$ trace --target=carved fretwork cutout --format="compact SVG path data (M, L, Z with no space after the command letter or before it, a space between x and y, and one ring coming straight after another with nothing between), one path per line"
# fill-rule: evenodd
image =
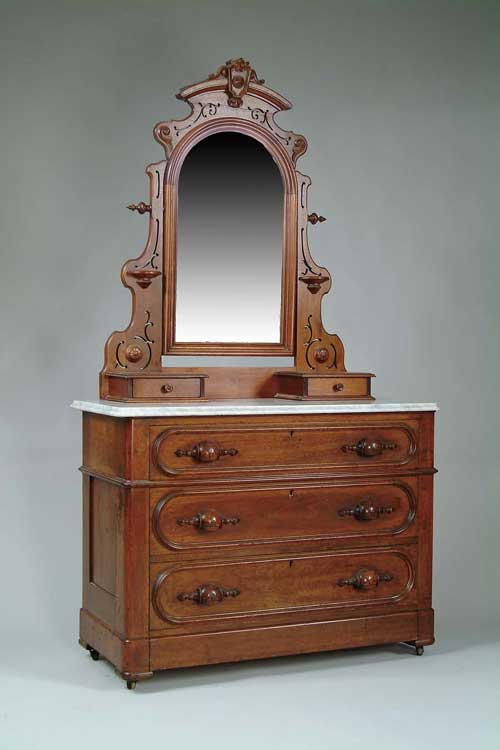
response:
M238 58L226 62L205 80L181 89L177 97L189 105L191 111L184 119L159 122L154 129L154 137L165 150L165 160L146 167L150 185L150 199L128 206L131 210L146 215L149 222L148 239L143 253L123 266L121 278L133 295L132 317L128 327L111 335L105 347L105 363L101 375L101 398L134 398L133 377L185 376L181 368L162 368L161 354L179 354L294 355L296 365L287 371L308 379L303 392L294 384L300 398L329 389L338 398L342 390L354 392L353 380L347 385L323 379L345 373L344 348L339 336L326 332L321 322L321 301L332 285L328 269L316 265L310 253L308 243L308 225L322 223L324 216L308 212L306 195L311 180L296 169L296 162L308 150L305 136L283 129L276 121L276 116L292 107L288 100L264 84L248 61ZM183 161L188 153L201 139L223 131L238 132L259 140L270 153L280 170L284 185L284 268L282 324L281 342L272 350L266 344L207 344L200 350L200 344L177 344L175 340L175 312L177 240L177 184ZM242 369L217 367L209 368L205 381L206 398L274 396L281 387L289 388L289 381L270 368ZM189 368L186 377L192 377L208 368ZM243 176L235 163L235 190ZM163 395L156 400L169 400L168 390L157 388ZM320 377L324 385L311 386L312 379ZM360 374L360 382L367 379L369 395L369 374Z

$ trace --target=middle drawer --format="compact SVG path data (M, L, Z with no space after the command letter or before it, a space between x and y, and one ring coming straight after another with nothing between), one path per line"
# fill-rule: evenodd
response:
M417 478L410 477L401 479L359 480L347 482L337 481L316 486L289 485L280 487L219 489L150 490L152 531L150 549L152 555L164 555L173 552L254 546L303 541L324 540L372 536L416 535Z

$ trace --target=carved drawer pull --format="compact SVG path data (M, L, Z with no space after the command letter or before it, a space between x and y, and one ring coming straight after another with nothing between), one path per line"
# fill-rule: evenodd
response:
M189 450L179 449L175 450L175 455L179 457L185 456L190 457L199 462L212 462L218 460L223 456L235 456L239 452L233 448L226 449L221 447L215 442L207 442L209 441L199 443Z
M355 573L352 577L341 579L337 582L337 586L351 586L358 590L365 590L377 587L380 582L389 582L393 580L393 576L388 573L378 574L374 569L361 569Z
M169 393L173 391L174 389L174 387L170 384L165 384L161 386L161 391L164 393Z
M367 457L378 456L385 450L393 450L397 448L397 444L392 442L383 442L376 440L369 440L364 438L352 445L342 445L342 452L348 452L350 451L355 452L362 457Z
M220 516L215 510L207 510L197 513L194 517L177 519L177 524L181 526L189 525L204 531L215 531L220 529L226 525L235 525L239 523L240 519L236 517L226 517Z
M200 585L193 593L179 593L176 598L180 601L192 601L201 605L207 605L209 606L220 602L229 597L235 597L239 596L240 592L238 589L232 588L229 589L215 584L208 583Z
M353 517L359 521L365 521L376 520L382 515L388 515L394 512L394 508L391 506L375 506L373 501L368 498L354 506L339 509L338 514L341 517Z

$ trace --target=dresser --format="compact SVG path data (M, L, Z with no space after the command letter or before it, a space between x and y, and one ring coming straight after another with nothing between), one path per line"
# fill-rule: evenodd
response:
M382 401L302 402L273 399L244 399L188 404L136 404L76 401L73 406L83 412L83 604L80 617L80 641L94 659L107 658L131 688L158 670L401 642L409 643L419 655L434 639L432 600L433 439L435 404L396 403Z
M343 341L322 324L322 299L332 286L332 274L314 260L309 245L310 231L318 242L327 217L307 207L311 179L296 167L308 148L306 137L281 127L281 118L292 106L289 100L266 84L246 59L230 59L204 79L181 89L177 96L190 110L183 119L159 121L152 130L165 158L147 165L148 198L128 205L132 216L146 222L146 244L141 254L123 263L120 280L133 296L129 326L108 335L99 380L99 401L73 403L83 414L83 598L79 640L94 659L109 659L130 688L159 670L399 642L408 643L418 655L433 641L432 546L433 433L435 405L378 401L372 391L373 372L348 371ZM360 258L359 299L351 301L366 313L356 317L376 335L384 330L384 320L369 317L370 279L363 276ZM329 132L328 102L322 101L323 132ZM325 245L341 259L343 248L331 248L331 238Z

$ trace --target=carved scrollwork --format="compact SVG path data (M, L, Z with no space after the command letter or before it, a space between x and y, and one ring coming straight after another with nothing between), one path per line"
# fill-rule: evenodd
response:
M313 328L312 315L309 315L305 328L308 332L308 337L304 342L305 352L305 356L308 367L312 370L317 370L316 365L311 361L313 360L318 364L324 364L328 362L328 369L334 369L337 365L337 353L333 343L329 342L324 345L322 336L315 336Z
M293 135L288 132L283 135L274 126L273 113L267 109L265 110L259 107L250 107L249 105L248 109L251 115L251 119L266 127L283 143L287 146L291 143Z
M252 82L262 85L265 83L264 79L259 79L255 71L252 67L250 63L242 58L228 60L225 64L220 66L216 72L208 76L209 80L224 78L226 79L226 85L225 92L227 96L228 105L233 108L240 108L243 102L243 97L247 94L250 82Z
M123 359L134 364L144 359L144 363L140 369L145 370L150 364L152 352L151 345L154 344L154 340L150 338L149 333L150 329L154 326L150 311L145 310L146 320L144 325L143 334L135 334L131 340L122 339L117 343L115 354L115 368L124 369L128 369L128 365Z
M310 371L320 372L330 370L345 371L343 344L337 335L328 333L323 327L321 317L321 298L330 288L331 278L326 268L320 267L314 262L309 249L307 231L308 223L316 224L324 218L315 213L307 214L307 191L311 179L299 173L300 220L298 230L298 271L299 315L297 330L297 367L305 372Z
M295 138L293 146L292 155L292 159L294 163L298 160L298 158L306 152L307 148L307 141L303 136L299 136Z
M201 118L205 119L216 116L221 103L208 102L204 104L200 103L199 110L197 116L182 127L176 124L173 125L173 128L176 135L190 128L196 124Z

